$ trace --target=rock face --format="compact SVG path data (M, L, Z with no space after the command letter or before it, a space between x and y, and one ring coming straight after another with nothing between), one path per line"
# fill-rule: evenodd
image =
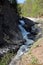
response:
M3 43L2 40L4 37L6 35L10 37L11 40L12 38L16 40L18 39L22 39L20 38L22 37L20 32L19 31L18 27L19 17L17 10L17 6L15 4L11 4L10 1L6 0L0 0L0 44ZM15 1L16 3L16 0Z
M14 50L16 52L18 49L19 48L19 45L22 45L21 41L22 42L22 35L21 32L19 31L19 28L18 29L19 15L18 15L18 11L17 11L17 3L16 3L16 0L14 0L15 1L14 3L11 3L9 0L0 0L0 54L2 52L3 53L4 48L7 48L11 50ZM5 54L7 51L5 51ZM2 50L1 49L2 49ZM6 50L7 50L7 49Z

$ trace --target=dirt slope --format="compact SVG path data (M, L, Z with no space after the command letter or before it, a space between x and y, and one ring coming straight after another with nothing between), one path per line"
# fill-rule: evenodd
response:
M43 65L43 38L40 39L36 42L35 43L32 47L29 52L26 53L16 62L17 63L13 65L32 65L30 64L35 65L33 64L38 65Z

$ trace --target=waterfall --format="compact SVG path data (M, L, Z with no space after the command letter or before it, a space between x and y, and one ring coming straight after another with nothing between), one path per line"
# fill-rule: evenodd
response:
M8 65L14 65L14 64L16 61L17 60L26 52L29 51L29 50L31 46L34 42L33 40L28 38L28 34L32 34L29 32L27 32L23 26L24 24L25 26L25 22L22 20L20 20L20 24L18 26L22 34L24 40L25 38L26 42L25 41L24 45L21 46L18 51L15 57L13 58L12 59L11 63Z

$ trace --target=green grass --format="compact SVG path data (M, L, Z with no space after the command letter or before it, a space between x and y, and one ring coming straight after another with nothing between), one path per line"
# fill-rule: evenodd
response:
M12 58L14 54L12 53L8 53L3 57L2 58L0 62L0 65L9 65L7 64L11 61L11 57Z
M31 58L31 64L38 64L38 59L32 55Z

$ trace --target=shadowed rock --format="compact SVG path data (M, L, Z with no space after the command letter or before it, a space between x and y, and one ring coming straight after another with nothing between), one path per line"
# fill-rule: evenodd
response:
M7 45L7 48L10 48L10 50L14 50L15 52L19 49L19 45L22 45L22 43L20 43L20 40L24 40L23 39L22 35L18 27L19 17L17 9L17 4L16 0L13 0L15 1L11 3L9 0L0 0L0 49L1 47L0 51L2 48L4 51L3 47L4 49ZM17 40L17 44L15 46L15 44ZM2 51L1 51L2 53L4 52ZM19 42L18 43L18 41L19 41ZM13 47L13 45L14 45L14 46ZM6 48L6 50L7 50L7 49ZM6 51L5 52L6 54ZM0 54L1 54L1 53L0 52Z

